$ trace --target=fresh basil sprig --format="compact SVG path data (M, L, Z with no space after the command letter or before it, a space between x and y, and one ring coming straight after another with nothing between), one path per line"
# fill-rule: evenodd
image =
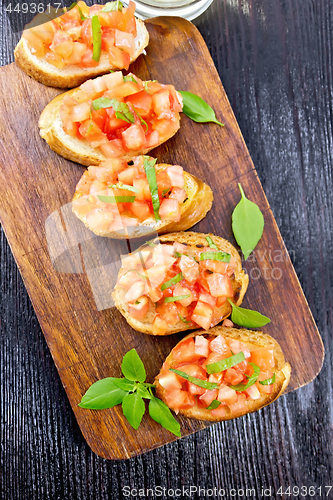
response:
M183 101L183 113L196 122L202 123L209 122L213 122L221 126L225 125L217 120L214 110L200 97L190 92L184 91L178 91L182 95Z
M124 378L115 378L111 377L100 380L91 385L81 400L79 406L83 408L99 410L111 408L122 403L122 410L124 415L130 424L134 429L138 429L145 412L145 405L143 399L149 399L149 414L155 421L180 438L180 426L173 416L167 405L155 396L151 390L156 386L145 382L146 378L146 372L143 364L135 349L133 349L126 353L123 359L121 367Z
M247 198L240 183L238 183L242 198L235 208L232 215L232 228L236 241L241 248L245 259L246 260L254 249L262 236L264 227L264 217L258 206Z
M218 248L216 244L215 244L210 236L206 236L206 238L205 238L207 241L210 248L214 248L212 249L218 250Z
M104 97L100 97L102 98L95 99L92 103L94 109L97 110L104 108L108 108L112 107L114 109L116 117L129 123L134 123L135 121L134 116L129 107L126 103L119 102L116 98L111 99Z
M185 294L187 295L174 296L166 297L164 301L165 303L169 303L183 300L191 297L191 294Z
M106 13L114 11L122 11L123 6L121 2L118 0L115 1L107 2L101 10L101 12L106 12Z
M116 203L133 203L135 200L135 196L108 196L98 195L96 196L100 199L99 200L105 203L115 204Z
M215 251L217 252L210 251L212 252L204 252L200 253L200 261L207 260L221 261L222 262L229 263L231 258L231 255L225 252L221 251Z
M210 374L218 373L226 370L240 363L245 360L245 356L243 352L240 352L236 354L224 359L217 362L206 365L207 373Z
M264 326L272 321L267 317L256 311L248 309L242 308L236 305L228 298L228 300L232 307L231 321L237 325L249 328L256 328Z
M213 410L219 407L221 403L220 401L214 399L211 404L207 407L207 410Z
M271 385L275 383L275 381L276 377L275 372L272 377L264 380L263 381L259 381L260 384L265 386L267 385Z
M211 382L197 378L193 376L189 375L185 372L176 369L170 368L169 371L171 371L175 373L181 377L198 386L209 390L218 389L219 385L216 383Z
M182 280L183 278L183 277L182 273L178 273L177 275L172 278L168 281L164 283L161 287L161 291L163 291L168 288L176 284Z
M101 27L98 15L94 15L92 18L92 24L93 46L93 52L92 59L97 62L99 62L101 54L101 42L102 44L101 35Z
M260 374L260 367L256 365L253 363L249 362L249 363L253 368L254 372L249 378L248 376L248 380L246 384L230 385L229 387L234 390L240 392L244 391L254 384L257 380Z
M150 160L150 157L144 155L144 168L148 182L151 195L155 219L155 221L159 221L161 219L159 214L160 202L158 192L158 188L157 184L156 175L155 164L157 160L155 159Z

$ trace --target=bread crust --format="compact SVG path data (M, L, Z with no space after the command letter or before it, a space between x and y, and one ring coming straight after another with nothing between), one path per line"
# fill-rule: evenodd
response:
M98 165L103 161L108 159L99 149L92 148L87 140L69 136L64 132L59 110L66 95L71 96L79 89L72 89L55 97L45 108L42 113L39 120L40 136L44 138L53 151L67 159L81 164L85 166ZM145 155L157 146L155 146L139 151L130 151L120 158L130 160L135 156ZM165 142L173 136L180 129L180 114L176 113L177 128L174 132L162 138L159 145Z
M189 338L199 335L203 335L207 337L222 335L233 339L242 341L250 351L270 345L274 348L275 369L274 369L276 378L273 390L271 394L262 394L259 400L250 400L246 402L248 410L243 411L236 415L228 415L224 417L217 417L212 415L210 411L204 408L194 407L184 410L179 410L179 414L199 420L204 420L214 422L228 420L254 412L268 405L277 399L284 391L289 383L291 371L290 364L285 361L284 355L280 346L276 340L267 334L260 331L252 331L244 329L239 329L220 326L216 326L208 331L201 330L192 332L179 342L177 345ZM165 395L166 391L160 384L157 376L154 383L156 384L156 396L166 403ZM169 364L171 369L176 364L171 351L165 361Z
M14 51L15 60L17 65L27 74L41 83L48 86L59 88L71 88L79 86L85 81L96 76L104 74L111 70L117 70L119 68L109 63L109 59L107 53L102 53L99 66L90 68L80 68L73 65L60 69L55 67L49 63L43 58L38 58L31 53L27 41L23 38L21 38ZM137 32L135 39L135 51L131 58L130 63L134 62L144 50L149 42L149 35L143 21L136 18Z
M244 272L239 254L232 244L226 240L210 233L206 234L189 231L187 232L176 232L163 235L158 238L161 243L173 242L175 241L192 246L202 245L207 246L206 236L210 236L213 241L220 250L230 253L235 260L237 265L235 273L235 279L232 281L236 299L234 303L239 306L242 302L248 286L248 275ZM131 326L136 330L146 334L152 335L152 321L155 315L155 307L149 298L150 306L144 322L132 318L129 314L127 305L124 298L126 291L117 286L112 293L115 305L120 312ZM193 329L193 325L188 325L179 320L175 325L169 327L168 331L163 335L168 335L187 330ZM223 315L223 319L227 317L231 314L232 307L228 301L219 308Z
M127 237L127 233L118 231L114 232L110 232L106 230L97 231L93 231L96 235L116 239L138 238L153 233L163 234L172 231L183 231L188 229L205 217L207 213L211 208L213 200L213 193L209 186L199 179L188 172L184 171L185 186L184 187L188 196L187 200L181 205L181 218L179 222L167 220L156 221L152 218L138 224L138 226L132 228L130 233ZM85 215L78 214L73 207L73 213L84 223L87 228L91 230L87 223ZM155 166L157 174L172 165L164 164L158 164ZM73 198L73 201L83 196L83 194L76 191ZM82 175L89 177L89 170Z

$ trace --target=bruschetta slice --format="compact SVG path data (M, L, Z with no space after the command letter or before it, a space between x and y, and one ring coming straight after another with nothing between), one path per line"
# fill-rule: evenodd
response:
M59 95L48 104L42 113L39 122L40 134L54 151L66 158L86 166L97 165L109 158L121 158L129 160L134 156L145 154L174 135L180 127L180 113L182 109L182 98L172 85L164 85L154 81L143 82L136 76L132 74L125 76L119 71L87 81L78 88Z
M134 17L135 3L130 1L128 7L124 8L120 1L109 2L105 5L95 5L88 7L83 1L79 1L77 5L62 15L45 22L47 18L45 14L39 14L25 29L14 53L17 65L30 76L42 83L49 86L61 88L75 88L88 79L105 73L110 70L125 69L142 54L149 41L149 34L142 21Z
M253 412L271 403L281 395L289 383L291 368L285 360L280 346L272 337L259 331L254 331L218 326L208 331L196 331L188 335L175 346L167 357L159 374L155 380L157 396L166 403L169 408L182 415L200 420L215 421L227 420Z
M133 253L122 257L122 264L113 294L115 305L133 328L144 333L154 335L167 335L182 331L199 327L206 329L212 328L232 313L228 298L237 305L241 304L248 285L248 275L242 270L241 259L236 249L227 241L217 236L192 232L175 232L160 237L155 243L151 242Z
M194 176L184 171L182 167L178 165L156 164L156 159L146 156L135 157L129 166L126 160L116 159L110 159L103 162L98 166L90 166L77 185L73 200L72 208L75 215L92 231L97 235L120 239L128 237L133 238L148 235L156 232L160 234L171 231L186 230L201 220L212 207L213 195L209 186Z

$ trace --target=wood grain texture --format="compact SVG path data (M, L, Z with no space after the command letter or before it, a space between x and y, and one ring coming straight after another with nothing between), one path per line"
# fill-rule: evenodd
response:
M272 487L271 498L276 498L278 488L299 485L321 487L332 484L332 365L333 241L332 155L332 65L333 33L331 29L333 6L329 0L309 0L300 3L293 0L214 0L212 6L196 23L204 37L216 65L276 219L325 344L326 354L323 369L313 383L281 398L277 402L257 413L228 423L222 423L138 457L120 463L103 460L91 452L81 434L4 234L0 234L0 417L1 437L0 460L0 497L10 500L126 499L122 490L124 486L140 488L179 488L193 484L201 487L254 488L259 499L261 488ZM13 35L2 5L0 64L13 62L13 50L18 37ZM191 498L205 498L194 493Z
M2 151L0 157L0 218L69 399L84 436L95 453L108 459L123 459L151 450L175 438L148 417L135 433L128 424L119 406L107 411L89 411L76 406L92 382L107 376L119 376L122 357L132 346L137 349L145 364L149 382L157 374L166 356L182 335L162 339L145 336L133 330L115 308L98 311L88 281L90 270L102 264L98 261L92 266L100 242L102 260L108 247L114 259L127 252L127 243L95 239L81 242L81 249L86 273L81 272L77 265L63 273L61 267L52 267L46 238L49 216L69 202L83 168L55 155L38 135L37 118L44 107L59 91L43 86L25 75L16 65L9 65L0 70L0 89L5 102L1 109L2 121L0 126ZM208 216L195 227L199 232L212 232L232 241L231 214L240 197L237 183L241 182L247 196L258 204L265 216L265 232L251 259L245 265L251 279L244 305L269 316L273 323L264 329L279 341L292 367L292 376L288 391L309 383L317 374L322 365L323 351L321 340L300 286L227 98L205 44L196 28L188 22L179 18L157 18L146 23L151 37L147 55L132 65L132 72L144 80L155 79L200 95L218 111L218 117L225 125L224 129L213 124L199 125L183 116L180 133L154 151L160 162L179 163L196 176L203 178L213 189L215 202ZM204 423L182 418L182 436L186 435L204 427ZM60 236L64 223L68 232L72 230L60 217L58 230ZM202 74L201 80L195 78L197 70ZM312 353L306 360L301 353Z

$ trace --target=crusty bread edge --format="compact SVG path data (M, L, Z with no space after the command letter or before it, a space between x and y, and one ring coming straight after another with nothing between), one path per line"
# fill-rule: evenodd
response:
M65 95L73 95L78 89L72 89L55 97L45 108L41 114L39 121L40 134L45 140L53 151L67 159L81 164L85 166L98 165L103 161L108 159L98 148L92 148L87 140L69 136L63 129L59 111ZM176 113L177 129L167 136L163 137L159 144L156 146L139 151L130 151L120 158L130 160L135 156L145 155L154 148L170 139L180 129L180 114Z
M178 232L162 235L158 238L161 243L178 241L180 243L186 243L190 245L202 245L207 246L206 236L210 236L219 249L231 254L235 259L237 265L237 269L235 273L235 278L237 283L238 297L234 304L240 305L247 289L249 278L242 268L241 259L237 251L230 242L220 237L210 233L206 234L189 231L187 232ZM131 327L138 331L147 334L152 335L152 325L142 322L131 317L126 308L126 304L124 300L125 291L120 288L115 288L112 295L116 307L125 318ZM174 326L170 326L168 330L164 335L170 335L175 333L192 329L194 325L187 325L179 320ZM230 315L232 308L228 301L220 308L223 312L223 319Z
M277 399L284 391L289 383L291 371L290 364L286 362L281 348L277 341L272 337L260 331L252 331L244 329L239 329L220 326L216 326L208 331L201 330L192 332L179 342L177 345L189 338L199 335L210 335L214 336L223 335L230 338L242 341L251 350L257 349L271 344L274 348L274 356L276 365L275 372L276 378L274 391L270 394L261 395L260 399L247 401L248 411L241 412L235 416L231 415L220 417L213 416L210 411L204 408L193 407L186 410L179 410L179 414L199 420L204 420L214 422L228 420L242 416L248 413L254 412L268 405ZM157 376L154 383L156 384L156 396L166 403L165 396L165 390L160 384ZM173 359L172 350L165 360L171 367L175 364Z
M50 64L44 59L40 59L33 55L29 49L27 42L24 38L21 38L14 51L16 64L27 74L41 83L48 86L59 88L70 88L77 87L85 81L96 76L104 74L111 70L115 70L120 69L109 63L108 55L103 52L99 67L85 68L75 68L75 66L69 66L63 69L59 69ZM131 58L130 63L134 62L144 50L149 42L149 34L143 21L136 18L137 30L137 35L135 38L136 45L134 54Z
M133 227L129 235L122 231L110 232L106 230L98 231L92 231L98 236L116 239L138 238L153 233L163 234L172 231L182 231L188 229L205 217L212 206L213 198L213 193L209 186L193 175L188 172L184 171L185 185L185 189L187 188L188 199L181 205L181 218L179 222L167 220L162 220L157 222L153 219L139 223L137 227ZM78 214L73 207L73 212L84 224L89 230L90 228L87 223L85 215ZM156 164L156 171L161 172L171 165L165 164ZM73 200L80 198L83 195L75 192ZM191 194L190 190L191 186L196 187L195 193ZM145 229L147 229L147 233L143 234Z

